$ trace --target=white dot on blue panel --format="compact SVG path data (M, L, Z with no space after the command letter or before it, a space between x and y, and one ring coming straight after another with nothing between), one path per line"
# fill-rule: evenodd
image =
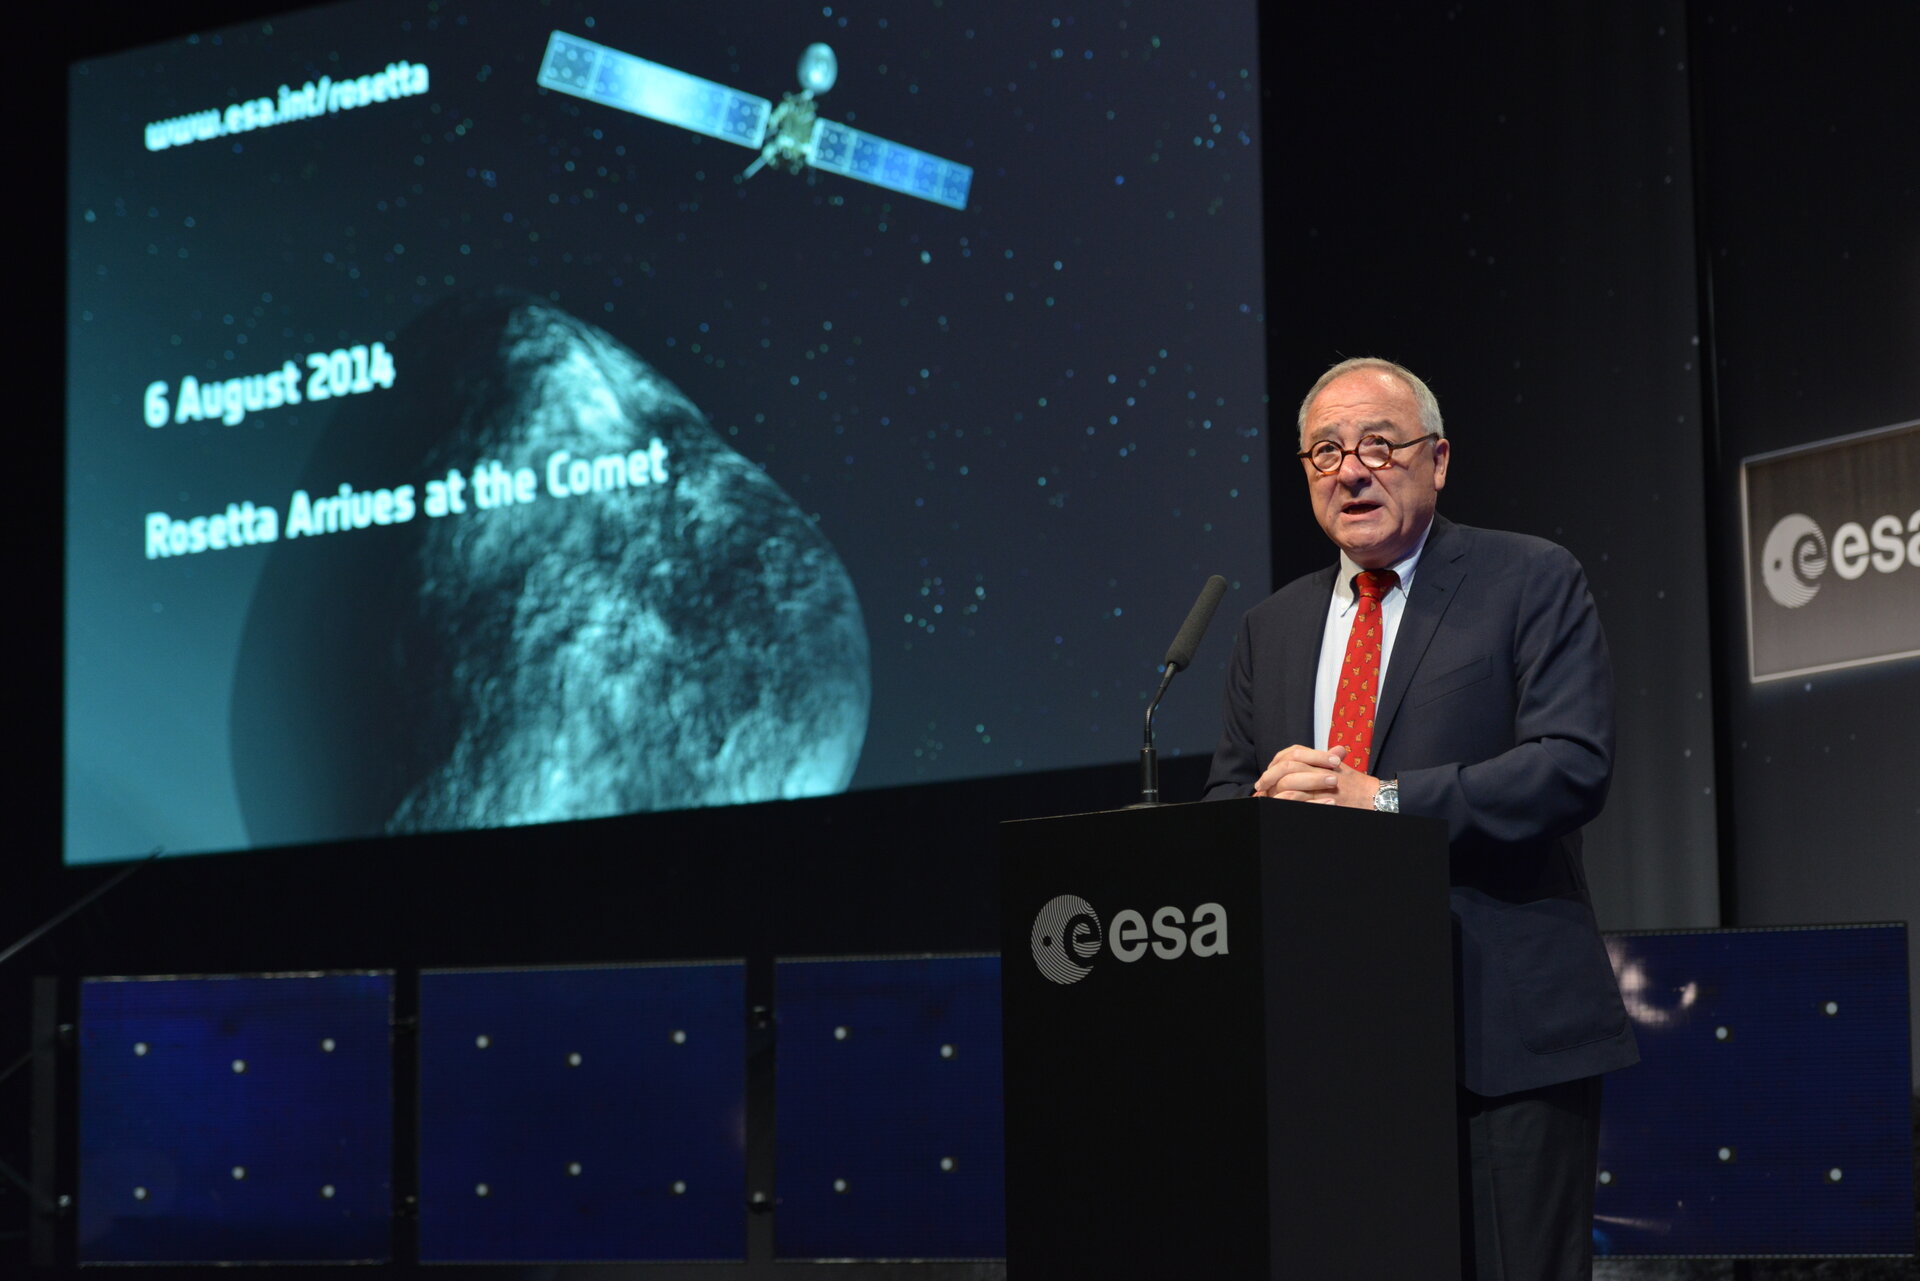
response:
M684 1030L676 1029L671 1035L672 1042L677 1045L685 1044L687 1040L687 1034Z
M246 1061L242 1059L234 1059L231 1065L232 1071L236 1074L242 1074L246 1072L247 1068Z
M845 1040L849 1034L849 1029L844 1026L836 1026L833 1035L836 1040Z
M842 1178L836 1178L833 1183L833 1188L836 1193L845 1193L848 1189L848 1184L846 1180Z
M247 1176L247 1172L245 1166L234 1166L231 1171L231 1177L235 1180L244 1180Z
M1843 1176L1843 1172L1840 1168L1836 1167L1830 1169L1827 1174L1828 1181L1836 1183L1840 1182Z
M683 1180L676 1180L672 1185L672 1193L677 1196L684 1195L687 1190L687 1183Z
M490 1037L484 1034L481 1034L475 1037L475 1046L480 1049L487 1049L490 1045Z
M143 1042L137 1042L133 1048L133 1053L137 1056L145 1056L149 1051L149 1047L147 1043Z
M580 1162L571 1162L567 1167L567 1173L571 1176L578 1177L582 1172L583 1168Z
M577 1067L581 1066L583 1059L582 1055L577 1052L571 1052L567 1057L567 1062L570 1067Z
M953 1058L955 1054L955 1047L951 1044L943 1044L940 1048L940 1054L942 1058L947 1059Z
M942 1157L940 1161L940 1169L944 1172L950 1172L955 1169L956 1164L953 1158L949 1156L947 1157Z
M327 1184L321 1187L320 1192L321 1197L325 1199L331 1199L335 1197L336 1193L335 1185Z
M337 1044L333 1037L322 1038L321 1045L323 1052L330 1053L334 1052L337 1047Z
M485 1183L478 1183L475 1188L475 1194L480 1197L487 1197L490 1193L489 1185Z

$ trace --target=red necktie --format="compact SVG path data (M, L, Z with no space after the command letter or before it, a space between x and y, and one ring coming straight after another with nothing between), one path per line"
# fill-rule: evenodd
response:
M1342 663L1328 742L1329 749L1344 744L1350 747L1344 763L1363 773L1368 772L1376 703L1381 674L1381 654L1383 641L1382 598L1399 580L1392 570L1371 570L1355 575L1355 586L1359 599Z

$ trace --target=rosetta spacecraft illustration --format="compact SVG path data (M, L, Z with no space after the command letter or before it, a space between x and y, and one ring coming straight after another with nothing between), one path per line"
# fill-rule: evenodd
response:
M795 174L807 167L855 179L958 210L966 209L973 173L972 168L817 116L817 101L838 79L837 59L830 46L816 42L804 51L797 69L802 91L785 94L778 108L768 100L555 30L551 35L537 79L542 86L760 151L742 176L750 178L769 164Z

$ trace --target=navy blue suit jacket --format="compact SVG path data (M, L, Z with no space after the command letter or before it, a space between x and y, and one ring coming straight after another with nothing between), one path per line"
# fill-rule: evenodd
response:
M1461 526L1436 516L1405 605L1376 708L1372 774L1399 779L1401 812L1443 819L1448 827L1456 950L1456 1028L1461 1082L1480 1095L1499 1095L1593 1075L1636 1062L1637 1049L1593 915L1581 854L1580 828L1600 811L1611 777L1614 690L1605 639L1582 570L1569 552L1540 538ZM1275 753L1292 744L1313 744L1315 677L1336 566L1291 583L1246 613L1238 635L1225 692L1225 727L1212 764L1206 798L1245 796Z

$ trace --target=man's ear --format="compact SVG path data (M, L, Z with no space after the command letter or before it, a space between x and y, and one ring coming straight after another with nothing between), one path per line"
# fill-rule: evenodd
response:
M1450 456L1450 441L1443 437L1434 442L1433 452L1434 468L1434 487L1437 492L1445 487L1448 461Z

